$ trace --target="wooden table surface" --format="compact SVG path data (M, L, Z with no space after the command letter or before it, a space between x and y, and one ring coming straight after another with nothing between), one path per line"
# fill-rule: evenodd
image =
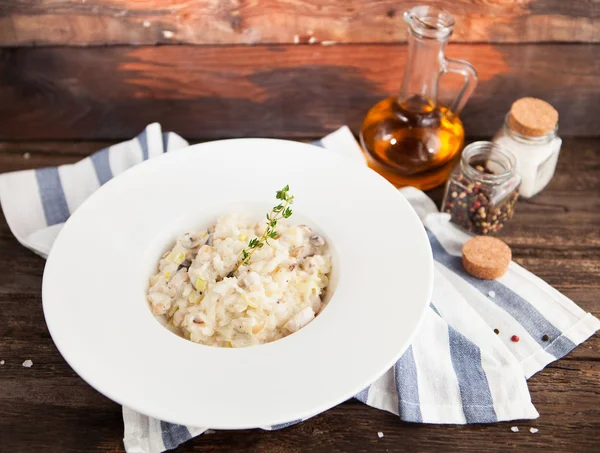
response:
M397 417L352 400L298 425L276 432L256 430L232 432L223 431L201 436L181 446L176 452L199 451L301 452L425 451L457 449L474 452L497 451L593 452L600 446L600 336L596 335L562 359L550 365L529 380L532 399L540 414L538 420L467 426L418 425L400 422ZM44 321L41 303L41 286L44 260L24 248L15 240L2 215L0 224L0 359L5 361L0 370L0 452L121 452L123 431L120 407L91 388L67 365L52 342ZM574 300L585 310L600 316L600 139L566 139L557 172L549 187L532 201L519 201L515 217L499 235L512 247L514 259ZM21 169L69 163L105 146L107 142L0 142L0 173ZM21 367L25 359L33 360L33 368ZM529 433L529 427L539 428L538 434ZM519 433L512 432L510 426L519 426ZM378 439L378 431L384 432L384 438Z

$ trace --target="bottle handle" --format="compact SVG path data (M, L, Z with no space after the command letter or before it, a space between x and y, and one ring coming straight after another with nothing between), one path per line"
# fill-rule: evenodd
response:
M446 59L443 73L457 73L462 75L465 80L463 85L457 96L450 107L450 110L454 113L458 115L463 108L473 92L477 84L478 79L476 69L469 63L462 60L458 60Z

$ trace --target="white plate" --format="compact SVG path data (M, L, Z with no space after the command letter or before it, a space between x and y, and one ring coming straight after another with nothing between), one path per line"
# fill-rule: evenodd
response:
M129 170L104 185L85 202L68 221L55 242L45 268L43 287L44 314L52 337L64 358L83 379L110 399L143 413L169 422L222 429L238 429L273 425L313 416L352 397L389 369L407 348L431 297L433 268L431 251L424 229L412 207L395 188L371 170L319 148L301 143L264 139L241 139L207 143L156 157ZM288 184L295 199L291 221L306 223L325 236L334 250L334 293L328 305L315 320L295 334L269 344L239 349L225 349L194 344L168 331L152 316L144 296L160 255L171 246L175 237L188 229L209 226L220 213L242 210L260 219L275 202L275 191Z

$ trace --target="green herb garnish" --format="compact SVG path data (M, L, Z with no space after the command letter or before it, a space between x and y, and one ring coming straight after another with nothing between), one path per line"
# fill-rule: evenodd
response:
M270 213L266 214L266 220L267 227L261 238L254 238L249 241L247 247L241 252L236 265L230 275L237 271L242 264L248 264L254 252L258 249L263 247L265 243L269 244L268 240L271 238L276 238L278 234L275 229L279 220L283 218L288 219L293 213L290 207L295 197L289 194L289 187L287 184L283 189L276 192L276 198L281 202L273 208Z

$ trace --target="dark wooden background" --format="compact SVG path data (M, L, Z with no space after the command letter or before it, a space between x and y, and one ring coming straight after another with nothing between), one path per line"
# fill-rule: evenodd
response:
M406 54L406 27L401 13L422 1L390 0L36 0L0 0L0 139L121 139L133 136L152 120L191 139L209 139L239 136L316 137L347 123L355 132L367 110L375 102L399 91ZM479 71L480 83L463 116L468 136L489 136L498 128L512 101L525 95L542 97L560 110L560 131L563 136L597 136L600 116L600 2L596 0L459 0L428 2L448 8L456 17L456 29L447 53L452 57L469 60Z

